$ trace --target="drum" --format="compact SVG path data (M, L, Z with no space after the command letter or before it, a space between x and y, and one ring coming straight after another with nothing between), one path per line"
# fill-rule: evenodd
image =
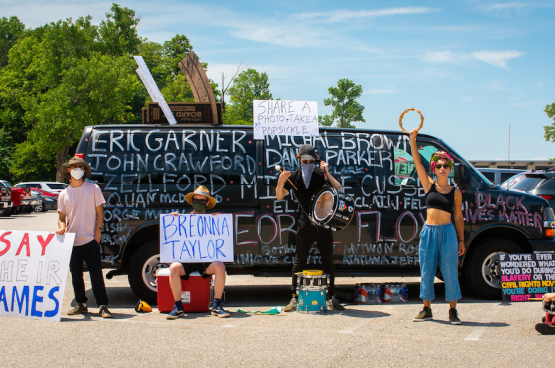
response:
M296 273L298 282L297 284L298 304L298 311L307 313L326 312L326 299L329 275L325 274L320 270L305 270L302 272Z
M353 198L349 195L334 188L330 187L324 187L317 192L311 199L310 214L312 222L319 226L329 228L333 231L343 230L351 221L354 216L355 207Z
M302 272L296 273L297 277L297 282L298 288L309 289L318 289L327 288L328 284L329 275L322 273L324 272L319 270L317 271L306 270Z
M318 289L300 289L298 292L298 312L303 312L307 313L326 312L326 289L316 290Z

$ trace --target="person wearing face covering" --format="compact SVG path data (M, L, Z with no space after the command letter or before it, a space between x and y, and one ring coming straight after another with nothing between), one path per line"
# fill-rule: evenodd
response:
M70 268L75 298L77 305L67 313L71 315L84 314L88 312L83 273L83 261L87 264L93 291L99 310L99 315L104 318L111 318L113 314L107 309L108 299L104 282L101 264L100 237L103 224L103 208L105 201L98 185L84 180L91 175L91 169L85 161L78 157L74 157L63 165L62 175L70 181L70 185L61 192L58 197L58 229L55 234L63 235L67 232L76 234L70 260Z
M312 145L306 144L300 147L296 157L301 163L300 167L294 172L285 171L280 174L276 190L276 200L282 200L291 189L299 205L299 209L297 226L295 259L292 271L292 299L284 309L285 313L298 309L297 280L296 273L301 272L307 268L307 260L311 246L316 242L320 252L323 271L330 276L327 305L328 309L343 310L344 308L334 296L333 234L331 229L317 226L310 221L308 213L312 196L325 185L330 184L338 191L342 191L341 184L330 174L328 164L320 160L320 167L315 167L315 163L318 158Z
M169 281L171 290L174 297L174 307L167 316L167 319L176 319L185 315L181 298L181 294L182 288L181 279L187 280L189 276L192 272L197 271L204 279L214 275L214 299L211 314L220 317L230 317L230 314L222 306L222 299L226 278L225 264L219 261L209 263L183 263L175 262L170 265L170 272ZM204 186L198 186L194 192L190 192L185 196L185 200L194 208L191 214L205 214L205 211L213 208L216 204L216 199L210 196L209 190ZM174 216L178 216L178 211L169 213Z

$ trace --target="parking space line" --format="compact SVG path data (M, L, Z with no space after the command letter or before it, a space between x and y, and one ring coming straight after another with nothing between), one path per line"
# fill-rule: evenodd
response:
M464 340L467 341L478 341L482 335L485 331L487 326L482 326L485 324L491 324L494 318L501 309L503 305L497 304L489 309L487 313L484 315L480 321L481 327L474 327Z

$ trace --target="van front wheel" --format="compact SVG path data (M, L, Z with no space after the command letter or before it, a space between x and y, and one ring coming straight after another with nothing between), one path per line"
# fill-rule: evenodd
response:
M465 275L472 290L481 296L486 299L498 299L502 296L501 289L501 275L499 261L499 255L503 253L523 253L523 249L515 242L506 238L496 237L486 239L475 245L473 250L466 261L465 270Z
M152 305L157 305L157 296L156 273L158 269L168 267L164 264L160 263L159 244L158 240L151 240L139 248L131 258L128 269L128 277L129 283L134 293L141 299Z

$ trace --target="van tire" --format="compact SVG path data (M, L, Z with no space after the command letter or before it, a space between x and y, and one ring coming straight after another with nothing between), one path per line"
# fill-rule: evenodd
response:
M491 300L500 299L502 296L500 281L498 262L500 253L524 253L523 249L515 242L509 239L501 237L493 237L484 240L473 246L474 250L469 254L469 258L466 261L464 276L468 282L469 289L484 298Z
M131 287L136 296L142 300L152 305L157 305L156 271L160 268L164 268L166 265L160 263L159 242L157 239L145 243L135 252L130 261L128 268L128 280Z
M2 208L4 209L0 209L0 217L7 217L11 216L11 212L10 208Z

